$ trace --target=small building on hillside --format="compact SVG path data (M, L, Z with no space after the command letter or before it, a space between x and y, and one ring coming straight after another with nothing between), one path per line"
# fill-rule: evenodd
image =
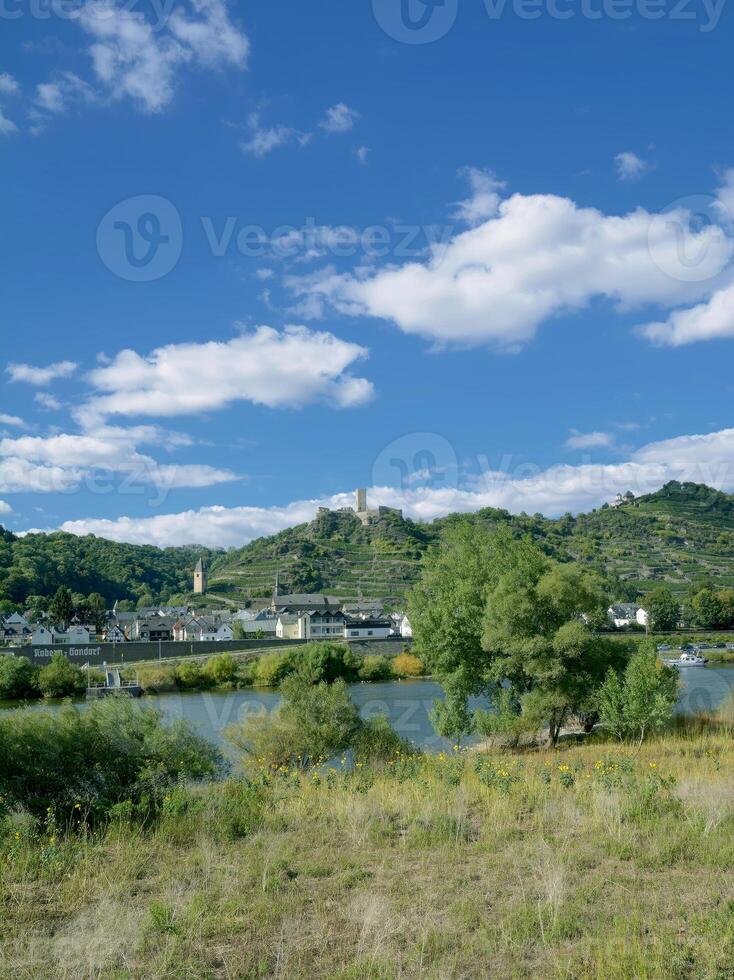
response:
M628 627L638 623L638 614L640 607L634 603L620 603L610 606L606 614L615 627L620 628Z
M31 635L30 641L33 646L44 646L51 645L54 641L54 636L51 630L42 625L38 625L33 631Z

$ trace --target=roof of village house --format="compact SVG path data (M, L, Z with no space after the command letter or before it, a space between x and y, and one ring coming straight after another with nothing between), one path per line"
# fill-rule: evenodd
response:
M286 594L284 595L275 595L274 600L278 609L286 608L296 606L308 609L323 608L330 607L339 608L340 605L337 599L323 594Z
M612 613L618 618L626 618L635 616L640 607L635 603L618 603L620 604L615 604L610 607Z

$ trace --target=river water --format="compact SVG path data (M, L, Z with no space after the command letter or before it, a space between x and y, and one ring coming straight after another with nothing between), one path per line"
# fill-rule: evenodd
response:
M441 696L441 687L432 680L408 680L350 685L350 693L364 718L385 715L398 734L430 752L450 748L450 743L436 735L431 725L430 714L434 699ZM158 708L166 718L188 720L199 733L226 748L227 744L225 733L227 727L251 717L265 714L277 706L279 699L277 692L258 689L247 689L238 691L210 691L145 697L135 703ZM734 692L734 665L681 669L681 693L677 709L681 714L713 710ZM18 707L14 703L0 702L0 708L11 710ZM489 707L488 702L476 698L474 706ZM47 705L35 704L32 710L40 710ZM51 705L52 710L58 710L58 705Z

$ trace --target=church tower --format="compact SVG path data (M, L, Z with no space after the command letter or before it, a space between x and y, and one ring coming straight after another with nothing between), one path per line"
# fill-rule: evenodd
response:
M207 570L202 558L200 558L197 563L194 573L193 590L195 594L205 594L207 590L208 580Z

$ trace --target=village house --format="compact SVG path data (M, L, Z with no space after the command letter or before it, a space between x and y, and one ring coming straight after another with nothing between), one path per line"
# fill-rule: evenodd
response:
M393 627L392 622L388 619L356 619L352 620L347 620L344 625L344 638L349 641L386 639L393 634Z
M648 613L641 607L635 603L619 603L610 606L607 612L607 616L616 628L623 628L635 625L647 627L649 620Z

